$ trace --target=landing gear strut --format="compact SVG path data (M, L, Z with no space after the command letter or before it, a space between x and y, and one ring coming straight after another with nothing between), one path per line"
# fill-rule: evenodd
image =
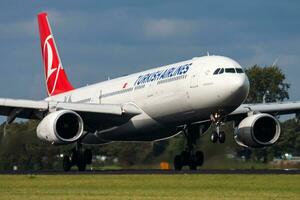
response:
M224 131L220 131L220 126L221 126L223 122L222 123L223 118L221 114L217 113L213 114L212 113L211 118L212 122L216 125L216 130L214 131L213 132L210 139L211 139L212 143L216 143L218 140L220 143L224 143L226 138L225 136L225 132Z
M175 156L174 161L174 166L175 170L180 170L185 166L189 166L190 170L196 170L198 166L202 166L204 158L203 152L201 151L196 151L195 152L194 147L196 144L197 140L200 136L199 127L197 126L186 126L188 127L184 128L183 132L187 140L187 146L184 151L181 152L181 154Z
M86 170L86 166L87 164L91 164L92 160L92 151L89 149L85 149L83 148L81 143L77 143L75 147L72 150L71 154L69 155L64 155L63 160L63 168L65 172L70 171L71 167L75 165L77 166L79 171L84 171Z

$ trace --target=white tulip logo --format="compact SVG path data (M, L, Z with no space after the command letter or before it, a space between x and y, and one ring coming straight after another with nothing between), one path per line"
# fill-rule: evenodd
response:
M52 35L50 35L45 39L43 51L45 57L46 56L45 53L47 48L47 63L44 64L47 66L47 78L46 76L47 82L48 80L51 75L58 67L59 66L54 67L54 65L52 68L53 60L53 51L51 46L49 42L51 38L52 39L53 39ZM45 60L46 62L46 59Z

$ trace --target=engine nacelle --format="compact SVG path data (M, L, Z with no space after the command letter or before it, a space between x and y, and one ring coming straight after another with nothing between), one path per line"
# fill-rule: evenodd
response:
M82 119L76 112L68 110L61 110L59 111L53 112L47 115L39 124L37 128L37 135L39 139L44 140L50 142L54 144L65 144L74 142L81 138L83 135L83 121Z
M249 147L262 147L269 146L273 144L279 139L280 133L281 132L280 125L277 119L272 116L272 115L264 113L258 113L260 114L255 114L251 116L247 117L241 121L238 127L238 129L234 137L234 138L239 145Z

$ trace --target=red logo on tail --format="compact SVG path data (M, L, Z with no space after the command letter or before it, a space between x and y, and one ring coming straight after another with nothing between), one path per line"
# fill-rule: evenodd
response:
M66 75L62 66L58 52L55 43L54 39L51 32L50 26L48 22L47 15L46 13L42 13L38 15L38 19L40 35L42 52L44 66L45 72L45 76L48 93L50 96L58 94L72 90L73 88L68 79Z

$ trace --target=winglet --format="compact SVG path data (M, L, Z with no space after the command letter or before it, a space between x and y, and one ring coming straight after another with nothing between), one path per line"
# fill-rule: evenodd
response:
M46 83L48 95L51 96L66 92L74 89L69 81L65 72L63 68L62 64L55 42L48 20L47 13L44 12L37 15L39 28L41 46L43 62L44 66Z

